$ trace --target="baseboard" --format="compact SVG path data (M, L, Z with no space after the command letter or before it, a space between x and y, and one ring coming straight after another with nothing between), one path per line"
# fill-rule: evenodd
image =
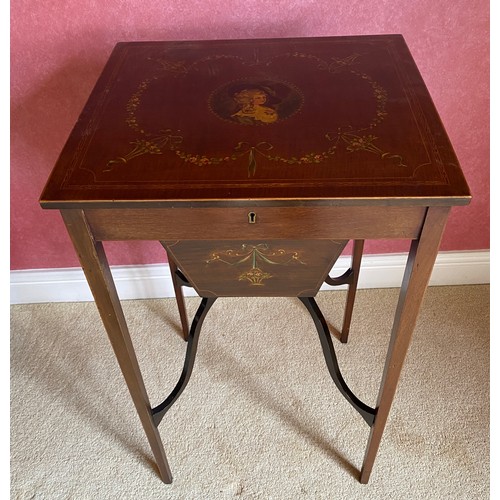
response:
M82 270L78 268L29 270L11 271L10 304L55 302L66 302L89 301L93 299ZM154 264L137 266L120 266L112 267L112 272L120 299L124 300L135 299L173 297L174 293L169 269L167 264ZM462 252L442 252L438 255L430 281L430 286L448 285L485 284L490 282L490 251L464 251ZM391 288L400 286L406 261L406 254L379 254L363 256L358 287L363 288ZM332 272L332 276L339 275L350 266L350 256L341 256ZM185 295L197 295L192 289L185 289ZM329 290L334 288L325 284L321 290Z

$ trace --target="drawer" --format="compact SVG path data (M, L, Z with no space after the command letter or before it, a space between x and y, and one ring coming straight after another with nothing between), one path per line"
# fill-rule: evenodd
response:
M160 208L86 209L85 214L97 240L169 240L278 239L367 239L418 238L426 211L426 207L418 206L291 206L280 207L272 206L261 207L249 205L245 207L169 208Z

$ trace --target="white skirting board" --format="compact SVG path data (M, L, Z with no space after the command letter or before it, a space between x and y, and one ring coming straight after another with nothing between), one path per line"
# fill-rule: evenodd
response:
M10 304L89 301L93 299L81 268L65 268L61 269L27 270L11 271ZM169 269L167 264L154 264L135 266L115 266L111 268L119 296L121 300L174 297L174 293ZM490 251L463 251L461 252L442 252L438 254L430 282L430 286L449 285L485 284L490 282ZM401 283L407 256L406 254L363 255L358 288L386 288L399 287ZM331 276L338 276L350 267L350 256L341 256L331 272ZM324 283L321 290L341 289L346 287L330 287ZM190 288L184 288L185 296L197 294Z

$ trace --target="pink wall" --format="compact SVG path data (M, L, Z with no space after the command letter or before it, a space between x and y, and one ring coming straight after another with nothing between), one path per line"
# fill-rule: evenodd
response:
M396 33L403 34L425 79L448 132L471 188L474 198L470 206L454 208L443 241L442 250L489 249L489 0L335 0L235 0L231 2L224 0L107 0L101 3L90 0L11 0L11 269L28 269L78 266L77 260L57 211L42 211L37 202L46 179L91 89L114 45L117 41L271 37ZM158 243L119 243L108 244L111 264L133 264L163 262L164 257ZM408 247L400 242L370 242L366 248L369 253L397 252Z

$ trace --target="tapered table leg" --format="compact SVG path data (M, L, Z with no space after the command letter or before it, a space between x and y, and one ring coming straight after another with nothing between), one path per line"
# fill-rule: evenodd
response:
M132 398L149 442L158 467L160 476L163 482L171 483L172 477L158 429L154 423L149 400L129 333L103 247L101 242L95 241L83 210L70 209L60 211L78 255L101 317Z
M353 251L351 265L352 273L349 278L348 290L345 308L343 323L340 340L342 343L346 343L348 339L356 293L362 257L363 254L364 240L354 240L353 245Z
M368 482L386 423L406 354L417 319L418 314L439 248L441 238L449 211L449 207L429 207L427 212L419 239L412 241L401 289L392 330L389 347L376 406L376 416L370 433L360 477L360 483Z
M169 252L167 244L163 242L160 242L164 248L167 254L168 262L171 273L173 285L181 323L182 332L182 336L185 341L189 340L188 339L189 333L190 328L187 315L183 291L177 275L178 267L171 253Z

